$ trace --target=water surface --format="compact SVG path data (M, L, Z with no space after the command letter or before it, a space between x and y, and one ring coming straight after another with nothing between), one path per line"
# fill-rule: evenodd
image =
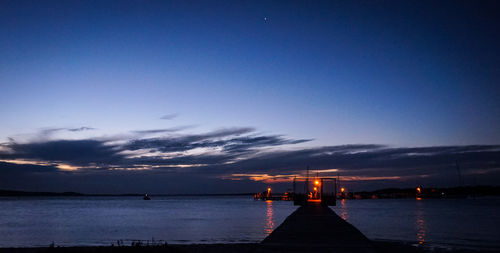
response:
M337 202L337 206L332 208L340 216L355 226L370 239L395 240L400 240L430 247L493 249L500 249L500 198L479 198L475 199L397 199L353 200L342 200Z
M154 197L147 202L140 197L86 197L0 198L0 247L37 246L46 246L53 242L57 245L65 246L74 245L108 245L122 239L127 243L133 240L164 240L170 243L221 243L258 242L264 238L291 213L296 209L290 202L254 201L251 196L243 197Z
M80 245L110 245L118 240L123 240L127 245L133 240L163 240L169 243L228 243L259 242L275 229L290 214L296 209L292 202L280 201L271 202L255 201L249 196L236 197L154 197L148 202L139 197L46 197L20 198L8 197L0 198L0 247L47 246L53 242L57 245L65 246ZM462 248L500 249L500 242L498 238L500 234L500 198L483 198L481 199L402 199L350 200L338 201L338 205L332 208L340 216L355 226L370 239L407 241L417 245Z

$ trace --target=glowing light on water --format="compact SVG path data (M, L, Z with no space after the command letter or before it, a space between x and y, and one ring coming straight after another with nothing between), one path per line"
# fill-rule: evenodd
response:
M272 232L274 229L274 220L273 205L273 201L267 200L269 201L266 201L267 206L266 213L266 220L264 229L265 231L266 236L267 236L272 233Z
M416 221L417 236L417 240L419 245L423 245L425 241L425 238L427 233L426 224L424 218L424 214L423 205L422 201L417 201Z
M347 221L348 217L348 213L346 204L346 200L345 199L341 199L340 202L340 214L341 218Z

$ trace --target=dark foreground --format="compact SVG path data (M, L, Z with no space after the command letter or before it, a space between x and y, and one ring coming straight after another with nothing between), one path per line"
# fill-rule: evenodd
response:
M421 253L445 253L463 253L468 252L483 253L492 253L497 251L462 249L445 249L439 248L417 247L410 244L400 242L372 241L365 237L360 231L337 215L332 209L316 204L301 207L293 213L267 237L260 243L230 244L207 244L173 245L165 244L150 246L138 243L128 246L86 247L60 247L30 248L0 248L0 253L57 253L61 252L80 253L118 253L139 252L154 253L159 252L182 253L204 253L221 252L254 253L285 252L289 253L310 252L320 253L324 252L347 253L394 253L398 252Z
M255 252L259 245L258 243L246 244L202 244L180 245L145 246L128 246L114 247L110 246L102 247L57 247L51 248L47 247L43 248L0 248L0 253L61 253L65 252L72 253L133 253L137 252L146 253L216 253L251 253ZM413 246L409 244L401 242L386 242L372 241L377 253L458 253L495 253L500 251L477 250L459 249L431 249Z

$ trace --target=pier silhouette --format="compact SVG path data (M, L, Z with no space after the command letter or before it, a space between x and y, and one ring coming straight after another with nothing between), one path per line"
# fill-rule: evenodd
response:
M370 240L352 225L341 218L330 208L317 202L309 202L308 204L300 207L296 211L286 218L284 222L279 226L267 237L261 242L255 252L261 253L274 252L327 252L350 253L370 253L376 251Z

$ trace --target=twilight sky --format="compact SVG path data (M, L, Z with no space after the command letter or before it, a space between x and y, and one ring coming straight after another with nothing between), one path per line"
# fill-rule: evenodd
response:
M279 189L291 188L289 179L304 172L306 166L325 175L341 175L348 186L355 190L390 187L437 186L457 185L456 161L460 164L465 184L500 184L500 4L494 1L116 1L4 1L0 1L0 189L125 193L130 192L183 193L253 192L273 184Z

